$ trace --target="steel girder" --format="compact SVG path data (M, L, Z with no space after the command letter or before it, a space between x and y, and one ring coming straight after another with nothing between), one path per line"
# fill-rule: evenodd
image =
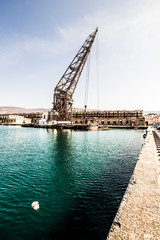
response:
M94 32L90 34L76 55L63 75L56 86L54 90L53 109L51 110L58 114L56 115L58 120L63 120L68 121L66 120L71 120L72 116L73 95L78 82L90 51L95 38L98 31L98 27Z

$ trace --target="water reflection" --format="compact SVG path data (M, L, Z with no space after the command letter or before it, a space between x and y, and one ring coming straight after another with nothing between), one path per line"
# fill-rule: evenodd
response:
M55 130L49 129L19 129L0 128L0 149L1 153L0 170L0 180L1 188L0 209L1 213L0 220L0 225L2 230L0 233L0 239L6 240L11 239L18 239L29 240L27 239L61 240L65 238L81 240L105 240L106 236L120 202L133 170L143 141L143 132L139 131L116 130L93 132ZM33 201L40 201L40 210L36 213L30 206Z

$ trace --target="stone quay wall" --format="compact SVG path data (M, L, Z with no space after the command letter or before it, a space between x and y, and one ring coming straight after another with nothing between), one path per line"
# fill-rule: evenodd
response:
M109 232L107 240L160 240L160 154L160 150L159 145L155 144L155 140L153 134L152 129L150 128L144 143L138 160L133 174L131 178L127 189L125 193L119 208Z

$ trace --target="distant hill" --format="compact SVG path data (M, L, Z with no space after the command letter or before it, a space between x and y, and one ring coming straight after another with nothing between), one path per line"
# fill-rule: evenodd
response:
M11 114L26 113L30 113L43 112L47 112L51 110L51 109L40 108L32 109L28 109L19 107L5 106L1 106L0 109L0 114Z
M39 113L46 112L47 112L51 110L51 109L44 108L40 108L30 109L18 107L10 106L0 106L0 114L12 114L27 113L34 113L41 112ZM160 113L160 111L144 111L143 113L144 115L148 114L153 113L157 114ZM73 112L80 112L85 110L81 108L73 108ZM95 109L93 109L95 110L91 109L87 109L87 111L99 111Z

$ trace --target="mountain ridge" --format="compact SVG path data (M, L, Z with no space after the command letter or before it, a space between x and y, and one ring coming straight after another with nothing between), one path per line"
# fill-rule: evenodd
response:
M10 106L0 106L0 114L12 114L16 113L14 114L21 113L35 113L40 112L38 113L47 112L51 110L52 109L42 108L34 108L32 109L20 107Z

